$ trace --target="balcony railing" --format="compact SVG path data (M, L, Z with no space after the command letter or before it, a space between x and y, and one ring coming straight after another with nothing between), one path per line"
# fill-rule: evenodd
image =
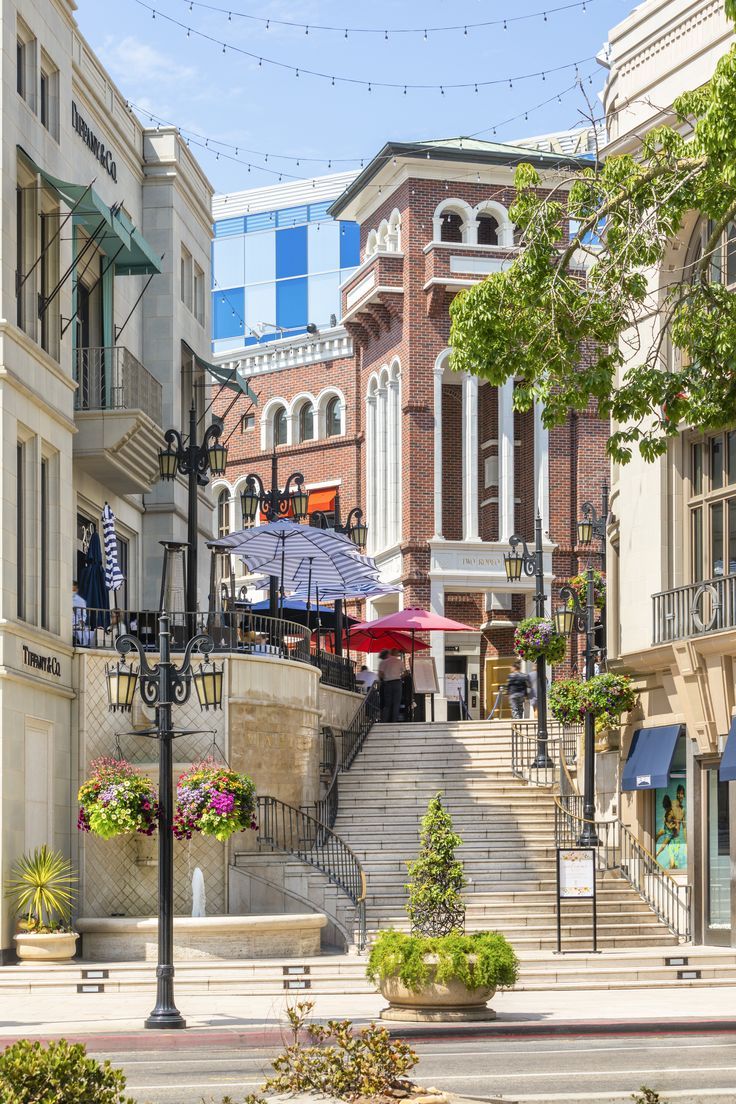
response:
M75 397L75 409L79 411L104 411L141 410L160 426L162 420L162 386L126 347L121 346L78 348L75 370L75 379L78 385Z
M736 628L736 574L730 574L676 588L653 595L653 643L656 645L729 629Z

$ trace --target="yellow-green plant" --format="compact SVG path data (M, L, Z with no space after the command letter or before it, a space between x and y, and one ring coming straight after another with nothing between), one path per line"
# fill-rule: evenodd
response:
M101 1063L87 1056L83 1044L72 1044L63 1039L44 1043L22 1039L9 1046L0 1056L0 1099L3 1104L136 1104L133 1099L123 1095L125 1080L123 1073L111 1066L108 1060Z
M47 932L67 928L69 924L77 879L71 864L60 851L50 850L46 844L23 857L12 867L11 876L6 885L6 895L10 897L17 912L25 914L21 926L28 931Z

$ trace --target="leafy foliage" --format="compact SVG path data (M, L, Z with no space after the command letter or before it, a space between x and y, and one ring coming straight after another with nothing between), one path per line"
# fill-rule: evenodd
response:
M462 844L462 839L453 829L452 818L442 804L441 792L429 801L427 812L421 822L420 849L417 859L407 864L410 880L407 886L409 895L407 911L413 931L426 935L442 934L462 930L464 922L464 900L462 892L466 883L462 863L455 858L455 849Z
M177 800L173 829L177 839L190 839L196 831L225 842L235 832L258 827L255 820L256 800L255 783L247 776L231 770L211 758L193 765L178 780L176 795Z
M133 831L150 836L156 831L158 817L157 793L153 783L140 771L124 759L101 757L90 763L91 777L80 786L78 795L79 805L78 828L107 839Z
M454 933L440 937L424 937L391 930L380 933L370 952L367 972L369 979L376 983L381 979L396 977L408 988L416 993L429 981L430 969L434 969L437 982L446 982L452 979L460 980L470 989L485 987L500 988L514 986L518 975L518 962L513 949L502 934L495 932L478 932L465 935Z
M71 864L61 852L52 850L45 845L30 854L24 855L14 866L6 886L6 895L10 897L16 911L26 915L21 927L32 932L49 932L68 929L75 892L76 877Z
M596 609L600 609L604 608L606 600L606 580L604 575L598 570L594 570L593 574L594 576L593 588L594 592L594 605ZM582 573L573 577L569 581L570 587L576 592L579 604L584 609L587 607L588 585L587 573Z
M418 1062L418 1056L405 1042L392 1039L387 1030L372 1024L356 1033L349 1021L328 1021L326 1025L307 1023L314 1005L313 1001L303 1001L286 1010L292 1032L292 1043L273 1061L274 1075L266 1080L262 1091L281 1093L310 1092L335 1096L350 1101L362 1096L392 1095L411 1086L405 1077ZM262 1098L255 1094L250 1094L244 1104L258 1104ZM311 1045L302 1046L301 1038L305 1031Z
M562 724L572 725L580 723L588 712L596 717L602 727L618 724L622 713L631 711L637 702L637 692L630 678L621 674L604 673L585 681L577 679L564 679L553 682L549 690L549 704L552 715Z
M565 637L556 631L552 620L548 618L530 617L519 622L514 634L514 649L517 656L533 662L542 657L551 665L559 664L565 659L567 645Z
M667 1104L666 1100L660 1096L658 1092L646 1086L642 1086L639 1092L631 1095L631 1098L634 1104Z
M736 218L736 46L718 62L709 83L678 98L674 125L657 127L644 137L636 156L614 156L549 183L528 163L516 169L516 199L510 211L524 247L512 265L458 296L451 305L453 369L477 374L497 385L516 377L515 407L523 411L539 400L547 427L563 424L571 411L583 411L592 404L602 418L614 422L607 449L618 462L628 462L635 446L647 461L663 454L682 422L706 430L736 423L736 297L721 284L720 241ZM691 211L703 215L705 240L700 257L686 259L655 300L645 274L662 263L675 236L685 231ZM651 333L645 317L654 309L660 325ZM736 20L736 0L725 0L726 15Z
M39 1041L20 1040L8 1047L0 1056L0 1100L5 1104L135 1104L134 1099L122 1095L126 1082L122 1072L113 1068L107 1060L102 1064L86 1056L85 1047L80 1044L70 1044L64 1039L43 1045Z

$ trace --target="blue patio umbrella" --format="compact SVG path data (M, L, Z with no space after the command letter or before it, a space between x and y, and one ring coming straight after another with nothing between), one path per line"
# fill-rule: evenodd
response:
M285 619L314 629L320 620L322 628L335 628L335 611L316 606L313 600L310 606L304 601L292 597L283 599L283 614ZM250 613L268 614L270 609L270 600L265 600L248 606ZM355 618L345 618L350 624L357 623Z
M109 594L106 584L99 533L95 531L91 536L86 555L86 562L78 582L78 590L87 603L88 613L88 627L93 630L99 627L106 629L110 627L109 600Z

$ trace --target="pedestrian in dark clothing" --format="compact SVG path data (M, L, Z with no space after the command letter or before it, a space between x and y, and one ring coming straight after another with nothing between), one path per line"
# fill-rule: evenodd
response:
M402 694L402 686L403 664L399 650L393 650L379 665L378 674L381 681L383 692L383 701L381 719L383 723L397 723L400 719L400 710Z
M521 719L524 715L524 703L526 698L531 695L531 685L528 674L522 672L520 661L516 660L507 681L506 688L510 703L512 718Z

